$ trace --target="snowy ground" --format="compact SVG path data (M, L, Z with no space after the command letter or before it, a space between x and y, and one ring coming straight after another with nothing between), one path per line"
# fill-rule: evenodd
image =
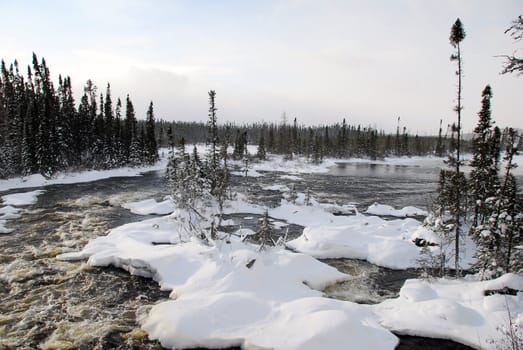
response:
M305 194L299 194L295 204L284 200L278 207L269 209L270 217L305 226L303 235L287 243L296 253L279 246L260 252L257 246L243 242L233 234L210 245L195 238L186 231L188 214L174 207L169 200L159 202L147 200L123 205L137 214L159 214L163 216L117 227L106 236L92 240L81 252L66 252L58 258L67 260L88 259L88 264L95 266L115 265L134 274L153 278L163 289L171 291L171 299L139 312L138 319L151 338L159 339L164 346L180 348L241 346L245 349L346 349L349 345L355 349L394 349L398 341L391 331L407 334L451 339L477 348L494 349L504 336L497 328L507 327L509 316L517 324L523 324L523 292L513 295L485 294L486 290L508 287L523 291L523 277L509 274L493 281L481 282L473 280L407 280L398 297L373 306L324 298L321 290L325 286L350 277L318 261L315 257L340 257L364 259L378 265L400 269L416 266L420 249L412 241L415 237L434 238L416 219L402 217L421 214L417 208L391 208L381 204L369 207L368 213L401 217L395 220L359 214L348 216L333 216L334 211L349 211L351 206L334 207L311 200L311 205L305 205ZM84 181L108 176L133 176L143 171L164 168L163 164L154 168L121 170L112 172L70 175L48 181L36 178L0 181L0 190ZM259 177L261 171L281 171L295 177L302 173L327 171L334 161L328 159L325 164L313 165L299 159L288 162L274 155L271 162L250 164L251 175ZM3 195L3 206L0 210L0 231L3 227L2 220L14 219L19 215L17 207L35 200L38 193L28 194ZM265 208L247 202L240 194L235 201L228 203L225 212L263 213ZM442 164L439 158L411 159L388 160L398 164L408 162ZM467 247L465 261L470 263L473 249ZM288 187L273 184L272 190L289 191Z

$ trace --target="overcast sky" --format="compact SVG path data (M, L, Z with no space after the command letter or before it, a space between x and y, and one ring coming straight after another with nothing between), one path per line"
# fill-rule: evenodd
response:
M523 42L515 43L504 31L518 15L523 14L523 0L369 0L270 0L204 1L132 0L78 1L66 0L26 1L0 0L0 57L10 64L15 58L24 66L30 63L33 51L40 57L45 57L54 79L60 74L71 76L78 101L85 81L91 78L103 93L110 81L114 99L130 94L139 117L144 117L149 100L154 100L156 119L205 121L207 117L208 90L217 90L218 120L240 122L281 121L283 112L308 126L339 122L345 117L350 124L369 125L390 131L395 130L398 116L411 133L437 133L440 117L446 125L456 120L452 108L455 101L456 86L455 65L448 59L453 50L449 42L450 29L457 17L461 18L467 35L462 44L464 63L464 128L471 131L477 120L482 90L487 83L493 88L493 117L500 126L523 127L523 76L499 75L504 60L496 55L510 54L523 46Z

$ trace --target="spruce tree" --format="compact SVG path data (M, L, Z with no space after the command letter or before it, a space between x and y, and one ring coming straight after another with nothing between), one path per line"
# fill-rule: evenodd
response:
M442 134L442 119L440 119L440 124L438 134L437 144L436 146L435 153L437 157L443 157L444 151L443 141Z
M106 168L110 168L114 167L114 157L115 159L114 150L114 115L110 86L108 82L107 86L105 98L102 108L103 108L103 140L104 166Z
M144 142L146 163L150 164L154 164L159 158L158 153L158 148L155 136L155 120L153 108L153 102L151 101L148 109L145 127L145 137Z
M118 98L115 110L115 116L113 130L114 130L113 143L115 159L116 166L122 166L126 164L126 160L124 154L122 143L122 113L121 111L122 107L122 103L120 98Z
M137 129L137 120L136 122L134 107L129 95L127 95L126 100L126 104L125 119L123 124L122 135L122 144L124 156L126 162L131 162L131 158L136 159Z
M507 145L504 159L506 166L503 181L496 196L487 199L486 204L490 210L490 216L483 225L479 225L476 229L478 233L476 240L477 246L476 256L477 262L474 267L479 272L483 278L494 278L504 273L511 272L519 273L523 271L523 251L521 247L523 235L523 205L521 195L518 195L517 183L512 171L517 165L513 163L513 157L516 155L521 138L513 129L508 129L507 134Z
M470 179L469 183L470 189L469 193L474 210L473 227L484 224L489 215L486 205L486 199L495 195L496 193L498 173L497 164L498 152L493 152L492 148L497 148L493 145L498 142L492 129L491 112L490 108L491 104L492 92L491 87L487 84L482 93L482 107L478 114L479 120L474 132L472 143L473 149L473 157L470 163L472 169L470 173Z
M268 210L265 210L263 217L261 221L261 227L259 231L252 237L259 245L259 251L263 251L267 249L267 245L268 246L272 240L272 236L274 233L274 229L272 224L269 219Z
M216 92L212 90L208 92L209 98L209 114L208 127L210 148L209 153L209 178L210 182L211 194L213 194L218 184L219 180L218 178L220 170L218 145L219 145L217 118L216 112L215 101Z
M453 202L453 208L455 231L455 266L456 276L459 277L461 273L459 264L460 260L460 241L462 220L463 216L462 209L462 195L461 190L463 185L461 180L463 177L460 168L462 164L461 157L461 115L462 107L461 103L462 87L462 65L461 48L460 43L465 39L465 32L459 17L453 25L451 30L450 41L451 44L457 51L451 55L451 60L457 62L457 69L456 73L458 80L457 102L455 109L457 115L456 134L457 132L456 153L456 157L449 156L449 165L454 166L455 170L451 186L455 186Z
M348 156L347 150L348 142L348 133L346 119L344 118L342 122L342 124L338 134L337 146L338 152L337 156L340 158L344 158Z

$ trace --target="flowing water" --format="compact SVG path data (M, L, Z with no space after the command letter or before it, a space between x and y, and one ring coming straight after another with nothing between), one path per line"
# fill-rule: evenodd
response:
M161 349L158 343L148 341L144 333L140 331L135 321L137 312L160 299L168 297L168 293L160 291L156 283L146 279L130 275L124 271L113 268L91 268L84 263L59 261L54 257L65 250L82 248L90 239L106 234L108 229L125 223L145 219L120 207L123 202L163 195L157 191L164 187L162 178L153 173L133 178L116 178L83 184L61 185L45 187L46 192L39 196L37 204L23 209L21 218L11 221L9 226L15 229L12 233L0 236L0 349L107 349L111 348L130 349Z
M168 293L162 292L154 281L130 275L126 272L115 268L91 268L84 262L68 262L56 260L56 255L67 250L78 250L91 239L106 234L108 230L122 224L147 218L133 214L121 207L122 203L149 198L162 199L166 194L164 178L158 172L151 172L139 177L108 179L89 183L48 186L38 198L37 204L24 207L21 218L10 221L8 227L15 229L12 233L0 235L0 349L161 349L159 343L149 340L136 323L136 315L147 311L149 306L168 297ZM425 207L435 190L438 170L434 168L381 166L345 163L336 167L326 174L301 174L294 178L282 178L283 173L267 172L260 178L233 177L233 185L248 194L250 198L268 206L276 206L282 198L282 192L264 189L277 183L304 193L308 188L319 201L342 204L353 203L360 211L376 201L400 207L410 205ZM329 288L326 292L330 297L364 303L374 303L396 295L404 280L416 276L416 271L397 271L381 268L365 262L346 259L332 259L325 262L354 277L349 281ZM246 212L231 215L239 225L256 229L258 216ZM281 226L280 234L288 230L289 237L295 237L301 233L302 227L295 225ZM416 342L417 338L403 341L401 349L415 349L420 345L404 346L410 342ZM25 189L0 193L1 194L30 191Z

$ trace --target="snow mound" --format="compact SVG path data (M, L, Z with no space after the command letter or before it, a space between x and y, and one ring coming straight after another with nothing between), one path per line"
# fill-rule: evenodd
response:
M308 254L318 258L346 258L363 259L377 265L397 269L403 269L417 266L420 248L413 243L410 238L418 228L420 224L417 220L409 219L386 221L378 217L355 215L357 216L344 217L345 225L313 225L306 227L300 237L287 243L289 247L297 251Z
M142 327L154 338L158 338L163 346L169 348L192 348L196 347L217 348L240 346L244 349L312 349L347 349L347 343L354 349L394 349L397 344L397 337L379 326L368 308L352 303L317 297L307 297L281 303L260 299L251 294L239 292L222 293L202 299L202 296L184 298L159 304L152 308L149 316L143 320Z
M375 203L368 207L366 211L367 214L382 216L404 217L421 216L427 216L428 214L426 211L412 206L408 206L401 209L395 209L391 206L382 204Z
M477 348L496 349L496 344L501 344L504 335L497 329L501 327L508 327L509 309L513 320L523 320L523 293L519 292L515 295L498 294L494 291L507 287L517 291L523 291L523 276L512 274L507 274L497 279L489 281L455 280L441 279L432 281L415 279L406 281L397 299L386 300L380 304L373 306L373 310L379 315L381 324L390 330L405 334L419 336L450 339Z
M163 215L172 213L176 208L172 200L168 199L158 202L154 199L147 199L141 201L133 202L129 202L122 205L124 208L129 209L132 213L140 215L150 215L152 214Z

